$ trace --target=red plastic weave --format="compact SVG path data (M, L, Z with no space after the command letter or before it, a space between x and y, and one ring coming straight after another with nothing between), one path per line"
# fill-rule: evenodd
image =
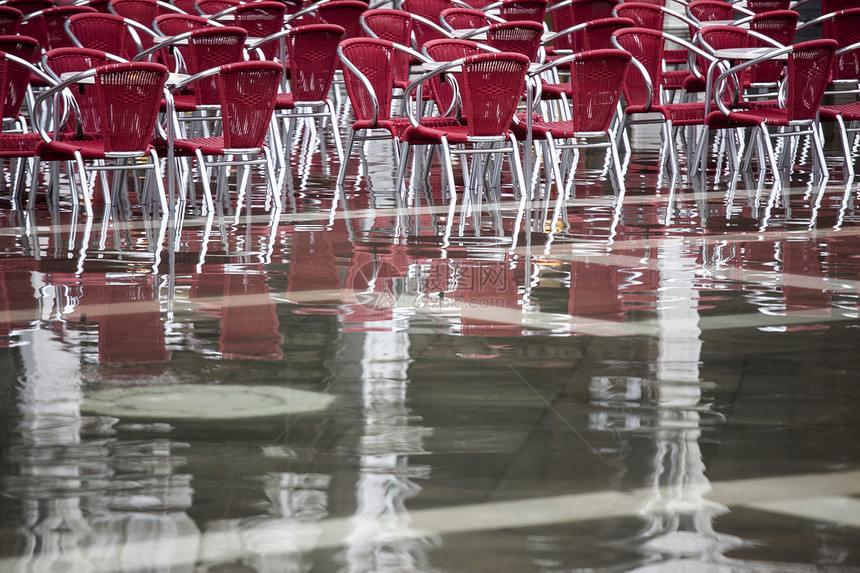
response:
M758 13L780 10L788 10L790 5L790 0L746 0L746 7L753 12Z
M367 77L377 98L378 107L377 118L379 122L389 120L395 69L392 60L394 49L388 40L365 38L344 40L341 45L345 57ZM371 98L364 84L344 66L344 78L348 95L357 120L362 121L371 121L373 112Z
M493 24L487 31L486 44L503 52L511 52L525 55L531 62L536 60L543 32L543 26L537 22L527 21L511 21L505 23Z
M7 6L0 6L0 34L17 34L19 30L21 20L23 16L20 10Z
M831 21L833 36L840 48L846 47L860 41L860 8L840 11ZM832 79L849 79L856 80L860 75L860 55L856 50L837 56L834 62Z
M796 44L793 51L789 56L788 65L788 93L786 103L789 121L813 119L817 113L825 90L837 44L834 40L825 39L805 42Z
M109 65L99 68L95 79L97 108L100 120L100 133L104 141L105 152L140 151L146 150L150 142L162 97L164 84L168 74L168 69L161 64L142 62Z
M155 17L155 26L161 35L171 37L195 30L199 30L208 26L208 22L204 17L188 14L166 14ZM169 50L164 50L165 54L159 54L159 61L164 64L170 69L174 69L175 65L175 57L169 53ZM181 54L183 61L187 64L190 58L190 54L187 45L173 47Z
M212 15L222 11L239 5L240 4L238 0L200 0L195 3L195 11L203 15Z
M662 66L664 42L661 32L642 28L630 28L617 31L614 35L621 47L641 63L647 72L653 88L652 105L659 104L658 96L662 73ZM639 71L628 74L624 85L624 96L628 106L645 106L647 99L647 86Z
M322 22L339 26L345 30L346 38L360 37L364 35L359 22L360 15L367 10L367 4L356 0L334 0L321 4L317 9L317 13Z
M138 53L137 47L124 22L122 17L110 14L94 13L72 15L68 20L71 31L83 47L103 51L130 60Z
M235 12L235 24L247 31L249 37L263 38L279 32L283 29L286 11L286 7L282 2L266 1L258 1L240 5ZM262 46L263 55L267 59L273 59L277 52L278 46L277 42L268 42Z
M799 16L797 12L786 10L781 11L767 12L755 15L750 23L750 30L757 32L766 36L785 46L792 44ZM765 82L778 82L783 72L783 66L781 62L766 62L750 68L750 81L754 83ZM764 47L769 44L755 38L749 38L749 46L756 47Z
M400 7L405 11L425 18L434 23L438 23L442 11L454 7L452 0L404 0ZM414 22L414 32L416 43L419 49L431 40L444 38L444 36L432 28L420 22Z
M464 60L460 84L464 115L468 120L468 132L470 136L493 136L507 133L517 106L523 94L524 81L530 60L525 55L510 53L487 53L468 57Z
M283 66L274 62L240 62L221 67L218 80L223 122L224 147L231 149L260 148L263 144L272 116L275 98L283 71Z
M555 10L550 13L554 31L561 31L576 25L612 17L612 10L618 5L618 0L574 0L571 4ZM565 39L560 39L556 46L561 49L574 49L572 45L567 45Z
M571 115L574 132L604 132L608 130L621 95L621 87L624 83L631 57L629 53L619 50L597 50L583 53L570 64L572 93L570 99L572 107Z
M548 4L547 0L506 0L500 6L499 13L502 18L507 21L530 21L543 23L545 16Z
M58 76L64 73L84 71L111 64L103 52L82 48L61 48L49 51L44 55L47 66ZM95 98L95 89L91 86L83 85L76 89L70 90L77 102L80 114L81 129L83 133L96 134L99 130L99 114ZM74 118L70 118L67 131L75 131Z
M26 92L30 77L30 71L25 67L7 59L5 51L0 51L0 87L0 95L3 106L2 111L4 118L13 118L17 117ZM1 38L14 38L14 36L6 36Z
M616 13L618 17L628 18L633 21L636 27L662 31L663 27L664 14L659 5L642 2L623 2L616 9Z
M20 11L25 16L36 12L54 7L53 1L49 0L9 0L4 4L7 6L12 7Z
M425 45L425 49L429 57L439 62L454 61L469 56L477 55L483 52L476 43L468 40L444 39L440 40L432 40ZM433 97L436 102L439 113L444 114L451 105L454 95L450 80L452 77L459 83L462 74L455 72L447 72L443 75L433 77L429 82Z
M488 25L487 14L480 10L465 8L450 8L442 11L440 15L443 20L452 28L456 30L463 29L475 29L484 27Z
M385 9L373 9L363 13L365 25L374 32L378 38L402 45L411 48L411 38L413 26L413 21L410 15L404 11ZM396 81L403 83L407 82L409 73L409 55L401 51L397 51L393 54L394 70L394 77Z
M186 62L189 73L193 75L209 69L241 61L247 32L240 27L226 27L208 28L193 31L189 39L189 52L190 58ZM214 105L218 104L217 80L213 78L206 78L194 84L194 94L198 105Z
M290 80L291 90L295 102L306 102L325 101L339 62L336 51L340 41L344 39L345 31L342 27L330 24L312 24L291 29L287 38L287 46L290 63Z
M589 22L582 30L562 36L556 42L555 47L559 49L568 49L574 52L581 52L599 49L608 49L612 47L610 39L614 32L621 29L635 27L634 22L627 18L604 18Z
M93 8L81 6L61 6L45 10L22 23L19 33L23 35L30 36L37 39L44 50L66 47L73 47L73 43L64 30L65 21L72 15L97 12Z

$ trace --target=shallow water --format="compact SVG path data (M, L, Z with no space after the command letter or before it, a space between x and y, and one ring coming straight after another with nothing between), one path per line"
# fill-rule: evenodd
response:
M801 173L784 183L727 178L711 169L705 187L658 173L656 132L636 132L623 191L603 175L603 156L592 152L581 161L569 199L539 196L522 206L505 176L500 192L448 201L435 163L427 183L415 178L404 198L393 193L392 149L386 142L369 144L364 163L354 159L344 192L333 191L337 162L294 148L292 179L281 211L266 208L265 186L256 173L248 200L238 211L233 203L208 217L189 205L180 221L148 216L141 208L74 217L67 197L54 211L42 205L30 216L4 201L0 207L0 360L2 425L0 571L152 572L423 571L860 571L860 362L858 185L842 182L835 149L828 148L833 177L820 186Z

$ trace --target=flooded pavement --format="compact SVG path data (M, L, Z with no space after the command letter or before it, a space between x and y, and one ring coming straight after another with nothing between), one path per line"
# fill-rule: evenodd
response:
M267 208L264 182L256 172L244 206L232 203L207 216L190 204L178 220L148 215L139 208L75 217L67 198L53 211L42 204L31 214L0 203L0 453L0 572L269 572L860 571L860 287L860 186L842 181L837 149L828 148L832 177L821 185L800 171L784 183L731 178L711 167L704 185L658 173L658 132L637 132L623 189L605 176L603 154L582 157L568 198L536 196L523 204L504 176L501 189L448 201L436 162L426 182L415 176L405 196L394 194L393 148L386 142L367 144L365 162L354 157L344 191L334 190L337 165L297 144L282 210Z

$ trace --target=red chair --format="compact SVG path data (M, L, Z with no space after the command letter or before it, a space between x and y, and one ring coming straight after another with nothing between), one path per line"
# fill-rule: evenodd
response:
M686 12L689 17L703 25L707 22L720 21L730 21L736 19L735 13L736 11L745 16L753 15L752 11L744 9L736 4L719 0L695 0L686 5ZM691 38L696 31L691 29Z
M99 130L96 136L80 140L54 139L46 132L41 122L36 123L43 141L37 151L38 156L54 160L74 160L78 168L78 175L88 216L92 212L90 199L92 194L85 160L95 162L89 169L98 171L128 169L144 169L153 173L159 201L163 211L168 209L157 152L151 143L168 70L163 65L145 62L134 62L107 65L83 73L48 90L37 98L35 108L38 113L44 101L70 86L92 79L98 113ZM102 184L106 204L111 204L111 197L104 178ZM150 161L146 163L139 162L148 157Z
M499 14L501 18L507 21L531 21L543 24L548 6L548 0L504 0L499 7Z
M668 33L640 28L631 28L616 31L612 40L616 48L625 50L631 54L636 71L631 71L626 77L623 91L627 106L617 132L622 135L627 124L661 123L664 148L667 153L663 157L671 160L673 173L677 173L680 169L674 140L676 127L699 125L703 123L705 115L705 102L683 103L665 103L660 88L663 75L663 52L666 39L682 46L709 61L713 60L712 56L688 42ZM645 113L658 113L663 117L658 120L644 119L634 120L630 117Z
M303 118L312 120L326 117L326 123L331 132L339 163L344 161L343 151L334 104L328 96L339 62L337 55L337 46L346 37L344 28L331 24L311 24L290 29L286 34L288 58L291 63L290 76L290 93L278 94L275 106L277 118L282 120L284 127L284 143L289 146L289 138L293 131L289 126L295 124L295 120Z
M550 16L553 30L560 32L578 25L613 16L613 11L618 4L618 0L565 0L551 4L546 11ZM561 36L556 41L555 47L559 49L572 49L576 51L573 46L567 44L565 36Z
M205 28L211 25L204 17L190 14L164 14L156 17L153 23L153 30L158 34L165 37L174 37L191 31ZM177 70L177 62L175 56L165 49L165 53L159 54L159 60L163 63L170 69ZM172 48L179 53L182 59L183 64L186 65L190 58L190 53L187 45L176 45Z
M378 9L371 9L363 13L360 18L360 25L368 37L385 40L408 48L411 47L411 40L414 19L411 14L400 10ZM394 87L405 90L409 83L409 76L410 56L407 52L400 50L395 50L391 53L394 78Z
M533 21L511 21L492 25L487 28L487 45L502 52L509 52L523 54L532 62L537 61L537 56L543 32L543 25Z
M793 44L799 13L788 10L758 13L749 18L749 29L770 39L782 46L789 46ZM781 62L772 62L764 62L749 69L749 77L750 87L757 89L775 88L782 76L784 68ZM772 44L751 35L748 46L753 47L767 47Z
M69 17L76 14L95 13L95 9L83 6L59 6L40 11L27 16L22 20L20 34L30 36L38 40L41 47L45 51L58 48L73 47L74 44L64 29L64 24Z
M345 30L345 39L359 37L363 34L359 21L361 14L367 10L367 4L358 0L332 0L318 5L315 11L320 21L327 24L339 26Z
M37 65L40 49L38 41L34 38L17 35L5 35L0 37L0 51L13 55L33 65ZM2 116L5 121L14 120L18 130L27 131L25 117L19 114L17 110L20 106L11 108L16 110L14 114L7 116ZM30 104L32 104L31 93L25 90L25 95L28 99ZM40 76L34 75L30 82L34 79L38 80ZM10 66L17 71L16 66Z
M441 12L439 18L443 27L450 31L456 30L473 29L478 29L491 25L486 13L481 10L466 8L455 7L446 9Z
M427 42L436 39L450 37L448 33L438 25L440 16L443 10L455 7L451 0L404 0L400 6L403 10L417 16L413 25L415 38L415 47L420 50Z
M343 41L338 48L338 56L343 64L346 89L356 117L338 173L337 186L343 186L345 179L349 160L355 141L363 141L379 138L365 135L369 130L385 130L395 142L395 161L399 161L399 142L410 124L408 118L391 116L392 88L396 83L397 55L402 53L421 59L419 55L399 44L382 39L370 38L356 38ZM453 118L424 118L423 122L428 125L459 125Z
M784 106L764 107L748 110L735 111L728 109L722 98L715 98L720 110L709 113L704 122L709 129L722 129L744 127L754 128L756 136L765 149L770 167L775 176L779 169L771 141L772 137L794 137L811 134L815 151L814 159L819 170L826 171L826 165L818 122L819 107L826 88L829 74L836 49L836 40L825 39L806 42L775 50L766 56L738 65L719 75L716 85L720 86L726 78L768 59L773 59L788 53L788 61L786 77L787 87ZM749 166L754 146L749 144L743 167ZM784 148L784 158L790 157L793 147L787 142ZM780 128L779 132L770 133L769 126Z
M18 10L25 16L54 7L54 2L51 0L7 0L3 5L14 8Z
M222 125L221 135L211 137L167 140L167 147L173 145L175 156L192 156L196 158L200 177L204 187L207 206L210 210L213 206L209 175L206 165L221 167L232 165L265 165L274 204L281 206L280 190L276 185L273 157L264 142L271 122L275 99L283 69L279 63L251 61L234 63L206 70L179 83L170 90L174 93L204 80L216 82L219 105L221 109ZM238 200L240 204L244 196L244 187L240 184ZM219 187L217 200L224 201L223 190ZM206 156L219 157L219 161L207 162ZM238 155L242 159L229 159ZM252 157L263 155L262 159Z
M458 86L465 125L449 126L423 126L415 117L411 107L407 107L411 125L404 134L397 180L402 182L407 160L410 141L441 145L446 175L452 202L456 196L451 156L477 153L482 159L491 154L507 154L513 168L515 181L523 198L526 192L516 139L510 128L516 108L522 96L529 59L522 54L504 53L487 53L471 56L448 63L416 80L407 92L407 98L413 86L454 67L461 67L461 74ZM460 162L464 169L464 179L470 187L477 182L480 174L486 175L486 163L472 165L471 178L465 171L465 162ZM460 146L455 150L451 144Z
M151 38L156 34L144 26L132 20L111 14L93 13L73 15L66 20L65 27L66 32L76 47L83 47L107 52L131 61L143 48L140 36L145 35Z
M692 30L698 30L699 24L687 16L659 4L647 2L624 2L619 4L615 11L618 17L631 19L637 27L663 31L665 15L685 23ZM668 65L686 65L688 60L688 52L684 50L664 50L664 59ZM691 32L691 38L695 37Z
M846 178L850 180L855 175L854 164L855 159L851 143L849 141L849 134L855 134L853 140L860 131L856 122L860 122L860 101L846 104L825 105L820 108L820 122L837 122L840 134L844 160L843 167ZM841 48L836 52L834 60L845 59L854 51L860 49L860 44L855 44Z
M539 117L531 122L531 132L534 139L546 141L559 197L568 195L563 189L564 172L569 171L568 179L572 180L575 165L561 166L559 150L601 146L608 148L619 184L623 184L623 174L615 138L610 129L621 95L631 57L629 53L619 50L596 50L571 55L554 61L530 73L537 76L549 68L569 64L572 89L570 95L571 109L569 115L570 119L565 121L547 121ZM597 139L605 139L604 143L593 143ZM556 144L557 139L562 143Z
M860 8L853 8L834 12L826 13L822 16L798 26L797 31L821 24L823 28L824 36L836 40L840 51L860 40ZM855 84L860 74L860 57L855 50L847 50L838 55L834 61L834 66L831 79L836 82Z
M156 0L110 0L108 7L109 13L133 20L145 26L150 27L158 14L158 6Z
M194 10L198 15L205 16L211 16L232 8L235 8L240 5L239 0L199 0L194 3Z
M6 35L18 33L23 15L21 11L15 8L8 6L0 6L0 34Z
M20 111L32 74L40 77L50 86L52 80L26 59L0 50L0 76L4 79L0 84L0 102L2 102L2 118L13 119L18 123L22 122ZM0 133L0 159L19 159L12 189L12 197L16 202L25 181L25 169L30 159L36 157L41 138L37 133L28 133L20 128L11 132L4 130ZM38 164L31 171L30 193L34 190Z
M757 14L760 13L781 10L789 10L791 2L790 0L746 0L746 8Z
M261 0L238 6L235 10L235 25L246 30L249 38L266 38L284 29L286 6L280 2ZM275 43L268 43L261 47L264 59L272 60L277 56L282 56L278 51L279 45Z
M449 62L486 52L477 43L469 40L453 39L442 39L428 42L424 47L424 52L433 60L439 62ZM459 86L461 72L449 72L442 76L434 76L427 80L439 114L445 116L451 112L455 104L457 95L453 84L446 79L453 78Z

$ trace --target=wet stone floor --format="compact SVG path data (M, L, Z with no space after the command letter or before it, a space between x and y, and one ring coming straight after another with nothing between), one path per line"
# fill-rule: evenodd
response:
M261 172L254 172L248 194L206 215L190 203L176 219L152 215L138 205L131 182L130 208L96 209L92 219L74 211L66 190L52 209L40 194L35 211L16 209L4 191L0 208L0 571L20 573L557 572L614 571L860 571L860 183L843 181L836 147L828 146L830 180L810 181L808 164L782 182L727 177L712 155L705 185L659 172L657 132L636 131L623 188L604 174L604 155L590 150L581 160L568 198L540 195L521 203L506 174L500 187L449 201L434 161L427 180L414 176L404 196L394 193L393 151L386 141L367 144L362 162L354 155L343 191L334 189L337 161L313 152L313 131L298 134L281 210L272 209Z

